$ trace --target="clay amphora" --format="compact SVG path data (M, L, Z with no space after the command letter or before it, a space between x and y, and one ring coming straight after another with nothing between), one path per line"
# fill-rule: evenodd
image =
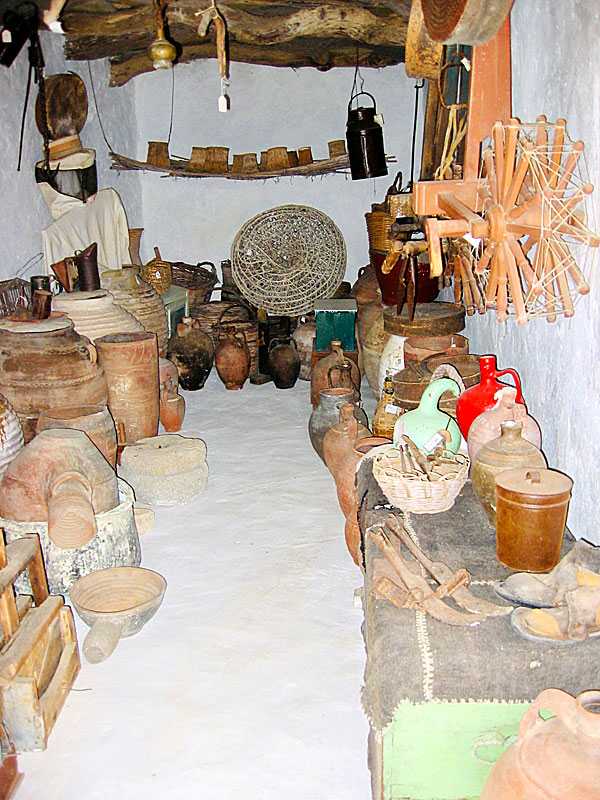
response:
M328 369L327 379L329 388L351 388L354 392L354 401L357 402L360 400L360 382L357 383L355 379L355 370L353 370L353 363L350 359L346 359L340 363L334 364Z
M369 384L378 399L380 397L379 376L379 366L381 355L391 335L384 327L383 307L381 312L376 318L370 327L365 336L363 348L363 356L364 370Z
M93 291L86 291L66 293L53 296L52 303L53 310L65 313L73 322L76 331L93 341L101 336L113 333L137 332L145 330L135 317L115 303L113 295L105 289L100 289Z
M316 452L323 461L323 439L328 430L340 420L340 408L345 404L353 402L354 390L346 388L326 388L319 393L319 405L313 411L309 419L308 430L311 443ZM355 417L367 428L368 422L365 412L359 406L355 406Z
M194 391L202 389L214 363L214 347L211 337L201 329L199 321L186 318L179 325L168 341L167 356L176 366L179 376L179 382L184 390Z
M224 335L220 332L220 338L215 349L215 365L219 376L228 390L237 390L242 388L249 374L250 368L250 353L243 332L236 331L235 327L229 327Z
M356 338L356 345L358 352L358 364L361 374L365 375L365 368L363 352L366 335L377 317L384 312L380 297L379 297L367 305L363 306L362 311L358 314L355 328Z
M165 355L168 336L168 327L167 316L164 304L160 296L153 287L143 281L139 275L139 267L134 265L124 265L120 270L108 270L101 273L101 279L102 287L108 289L114 297L116 303L134 316L148 333L156 333L160 355Z
M311 402L314 409L319 403L319 393L322 389L337 385L333 378L331 385L329 379L329 371L331 367L338 364L340 365L345 361L349 361L345 355L339 340L333 340L331 343L331 353L317 361L312 370L311 377ZM350 362L352 383L356 386L360 387L360 373L358 367L354 362Z
M423 393L418 408L408 412L401 416L396 423L394 431L394 444L398 447L403 446L402 434L406 433L420 449L431 452L436 448L426 446L437 431L447 431L450 435L450 441L446 443L445 448L456 454L461 444L461 435L457 423L447 414L438 408L438 404L441 397L445 392L449 391L458 396L460 392L459 386L454 380L447 378L441 378L432 382Z
M275 339L270 343L268 362L269 372L277 389L288 389L294 386L298 378L300 372L301 364L300 356L293 338Z
M391 376L386 376L382 396L377 405L373 419L373 432L375 436L383 437L393 440L394 428L399 416L403 413L403 409L397 405L394 395L394 388L393 381Z
M391 439L383 437L369 436L355 441L350 452L342 462L336 474L337 495L342 511L346 517L357 513L358 509L356 492L355 477L359 462L363 456L375 447L386 444L391 444Z
M489 773L481 795L481 800L578 800L600 800L600 692L596 690L585 691L576 698L559 689L545 689L527 710L520 722L517 740L502 754ZM544 720L539 714L545 708L556 716Z
M302 321L293 332L292 337L294 339L300 358L301 363L299 375L299 379L307 381L311 380L312 363L312 355L314 340L316 336L316 320L313 315L312 317L301 317Z
M38 421L36 431L39 435L42 430L53 429L75 429L83 431L100 451L114 470L116 465L117 445L117 437L114 421L106 405L97 405L69 406L48 410L41 415Z
M479 361L480 365L481 381L477 384L465 390L458 399L456 409L456 417L462 434L467 440L471 424L475 418L485 411L491 410L497 402L497 392L507 385L497 380L501 375L509 374L513 377L517 390L516 402L522 404L524 403L518 374L512 369L508 369L500 371L496 370L496 358L492 355L480 357Z
M156 335L152 333L130 333L104 336L96 340L99 361L103 366L107 377L109 399L108 405L116 425L123 424L126 442L131 442L157 434L159 417L159 390L158 355Z
M351 453L355 441L360 438L370 437L370 430L358 422L354 415L354 404L348 403L342 406L339 417L340 421L331 427L324 436L323 443L323 456L325 463L335 479L339 469L344 459Z
M492 525L496 526L496 499L495 480L497 475L504 471L521 467L531 469L539 468L543 469L547 467L546 459L539 449L521 437L522 423L509 420L501 423L501 435L481 447L471 465L471 478L475 495L483 507Z
M21 323L6 321L0 322L0 391L17 411L23 430L25 444L34 437L38 418L42 413L52 408L76 404L106 404L108 397L106 380L102 367L97 363L96 351L86 338L81 336L74 331L72 322L66 317L60 316L33 323Z
M512 420L522 422L522 437L539 448L541 447L541 431L536 421L528 414L525 406L515 402L517 391L514 387L508 387L499 391L500 396L494 408L479 415L472 423L469 431L468 440L469 458L473 461L479 450L484 444L500 436L501 430L500 426L503 421Z
M358 317L359 319L363 311L364 307L376 300L381 294L378 282L373 265L369 264L358 269L358 278L353 285L351 291L351 296L357 300L358 310Z

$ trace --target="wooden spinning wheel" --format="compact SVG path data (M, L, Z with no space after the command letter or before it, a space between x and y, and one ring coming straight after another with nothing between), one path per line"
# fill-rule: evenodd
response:
M536 124L524 125L512 117L506 126L499 122L494 124L490 143L484 145L481 176L478 181L447 182L448 190L438 183L437 210L451 218L447 220L428 218L425 223L433 272L442 274L440 237L470 237L474 277L479 279L487 308L495 308L500 322L513 315L520 325L535 316L544 316L552 323L558 315L573 316L576 299L589 292L587 278L593 259L590 249L599 247L600 239L591 229L591 214L588 201L593 189L586 177L582 142L572 142L568 137L564 119L550 125L544 117L538 117Z

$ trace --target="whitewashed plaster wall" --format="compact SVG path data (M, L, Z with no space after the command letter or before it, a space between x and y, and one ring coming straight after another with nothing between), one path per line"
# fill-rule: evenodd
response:
M575 536L600 544L598 484L600 476L600 441L597 434L600 420L600 277L597 264L590 294L578 305L574 318L550 324L540 318L520 327L510 321L499 325L492 314L470 319L467 330L473 352L498 354L499 368L514 367L519 371L528 408L542 426L544 451L551 467L564 471L575 480L568 523ZM532 121L543 112L551 122L564 116L571 138L584 140L591 181L596 185L596 195L600 194L600 11L597 3L586 0L516 0L512 13L513 113L523 121Z
M2 212L0 218L0 279L13 277L29 259L41 251L41 230L53 221L34 180L34 164L42 158L42 139L35 124L34 107L38 87L32 86L26 121L21 172L16 172L21 117L28 69L27 47L25 47L10 68L0 67L0 192ZM47 75L71 70L77 72L86 83L89 99L88 119L81 136L84 146L96 149L99 187L114 186L121 195L131 228L142 224L140 177L137 173L125 173L121 175L109 170L110 162L107 148L102 138L92 97L87 65L82 62L66 61L62 53L63 37L55 34L41 33ZM106 62L93 62L92 73L102 120L109 139L115 148L127 149L135 146L135 121L134 88L131 84L121 89L108 89L108 67ZM38 264L25 271L27 275L40 271Z
M262 181L233 181L222 179L166 179L148 172L143 177L144 224L146 229L142 243L142 254L150 258L154 244L160 246L163 257L195 263L202 260L219 261L228 257L234 237L245 221L267 208L292 203L316 207L331 217L343 233L348 251L347 280L353 280L359 267L368 262L368 242L364 217L373 202L381 202L398 169L402 169L406 181L409 171L415 82L407 78L403 66L362 70L366 89L375 96L378 110L384 115L384 135L387 154L397 156L397 164L389 167L389 176L354 182L342 175ZM311 145L314 158L327 158L327 141L344 138L348 102L353 80L353 69L337 69L326 72L305 68L297 70L231 63L231 109L226 115L217 111L220 84L216 59L175 67L175 106L170 153L189 158L192 146L219 145L229 147L231 153L259 152L273 146L287 146L290 150ZM124 154L145 160L147 141L168 139L172 74L166 71L144 74L135 79L139 135L137 151ZM422 91L419 107L423 110L426 96ZM363 105L371 104L369 98L360 98ZM421 161L417 146L417 169Z

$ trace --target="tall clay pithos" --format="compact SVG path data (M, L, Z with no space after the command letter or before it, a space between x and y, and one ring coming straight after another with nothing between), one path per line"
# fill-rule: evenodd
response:
M148 333L132 333L130 334L115 334L102 337L96 340L99 360L103 366L106 374L109 398L108 405L116 425L124 424L126 441L131 442L157 434L159 417L159 388L158 355L156 335Z

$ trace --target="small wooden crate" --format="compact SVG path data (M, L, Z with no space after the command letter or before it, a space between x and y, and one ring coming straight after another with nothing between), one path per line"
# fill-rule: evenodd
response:
M355 299L330 299L315 301L314 307L316 320L316 331L315 350L327 350L332 340L341 340L343 350L351 351L355 349L355 325L357 310L357 304Z
M44 750L51 730L80 669L80 661L72 613L60 596L49 596L38 535L30 534L5 545L0 533L0 620L2 627L3 645L0 655L0 696L1 722L6 734L18 751ZM31 597L15 596L13 584L24 570L28 571L35 607L31 608Z
M159 142L149 141L148 144L147 159L147 163L157 167L170 168L170 162L168 146L168 142Z

